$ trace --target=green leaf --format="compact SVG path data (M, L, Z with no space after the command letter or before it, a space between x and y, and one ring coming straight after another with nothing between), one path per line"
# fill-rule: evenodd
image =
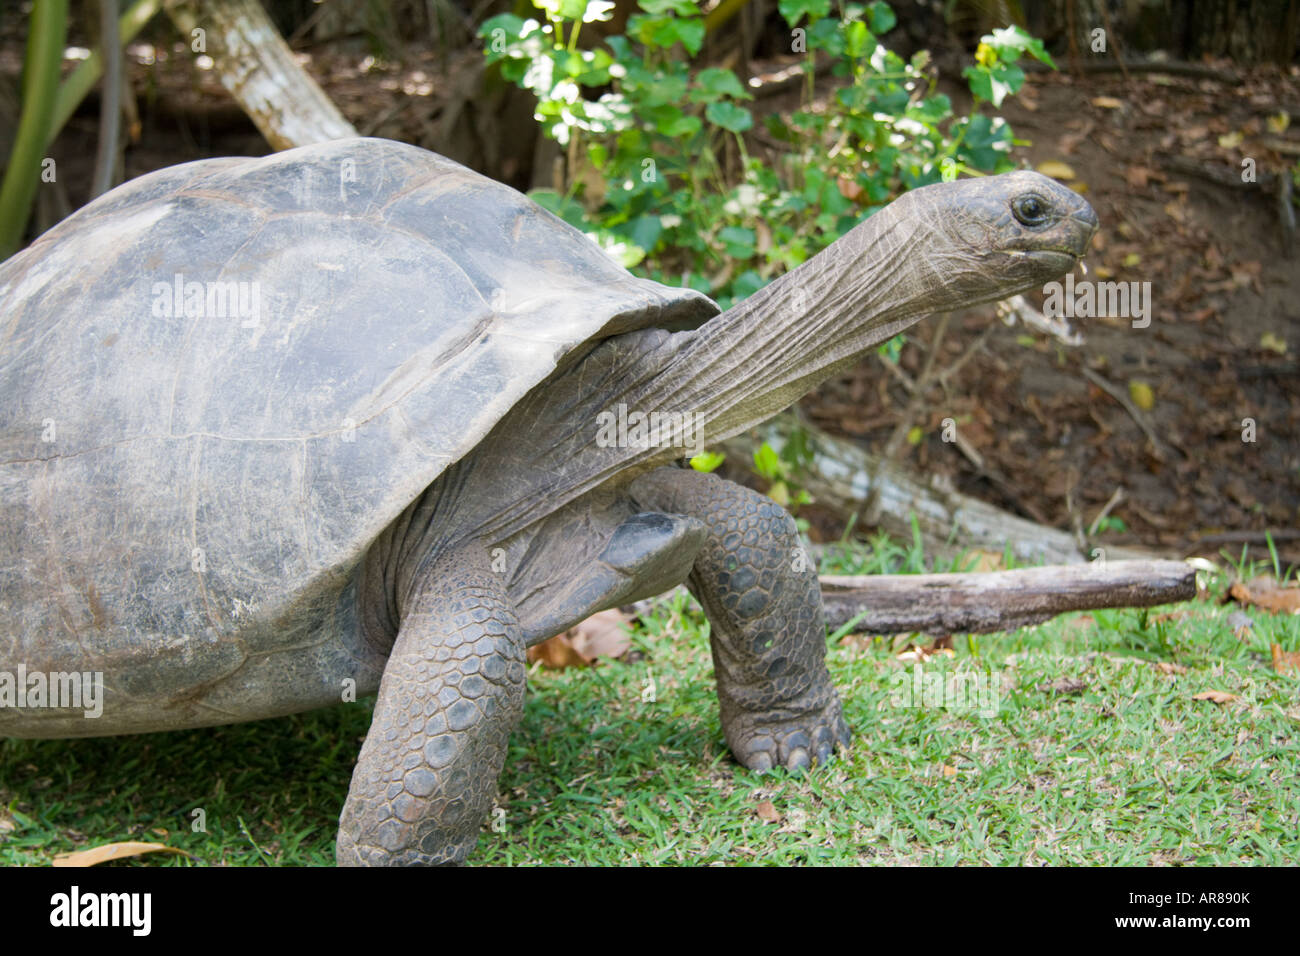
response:
M950 98L943 93L922 100L907 110L907 115L912 118L925 123L937 124L949 118L952 114L952 106Z
M522 34L525 22L522 18L509 14L500 14L485 20L479 29L478 35L490 41L493 33L498 28L504 31L507 38L517 40ZM490 46L488 50L489 56L492 52Z
M982 114L977 114L964 124L965 130L962 145L957 154L959 159L981 171L995 171L1006 156L1010 143L1010 130L1004 121L994 119Z
M705 33L704 21L700 18L678 19L668 16L663 17L638 15L629 19L628 27L647 47L667 49L680 42L691 55L697 54L702 45Z
M862 21L855 21L845 25L843 32L844 40L844 54L853 59L861 59L869 56L876 44L875 38Z
M703 123L697 116L686 114L675 107L660 107L660 110L672 110L674 115L670 116L656 112L650 113L655 130L662 135L675 140L685 140L691 138L701 130Z
M698 54L702 47L706 31L705 21L701 18L680 21L678 25L678 38L687 51L693 55Z
M648 70L641 66L629 67L623 84L624 90L637 92L640 104L644 107L668 105L674 105L686 98L688 78L684 72L671 73L655 70Z
M901 354L901 348L905 341L904 336L900 334L893 337L880 345L877 350L880 357L892 364L897 365Z
M692 93L691 99L696 102L710 102L726 97L733 97L739 99L752 99L751 95L745 90L736 76L731 70L718 68L708 68L700 72L695 79L698 89Z
M1013 62L1023 53L1027 53L1039 61L1055 68L1055 64L1039 39L1035 38L1019 27L1013 25L1000 29L995 29L992 33L981 38L983 42L997 51L1000 59L1007 62Z
M993 99L992 77L986 69L969 66L964 69L962 74L968 81L968 85L972 93L977 98L990 103Z
M974 66L965 68L963 75L967 77L972 93L977 97L991 103L995 108L999 108L1007 95L1015 93L1024 83L1025 75L1022 69L1012 64L997 62L990 66Z
M700 472L709 473L714 471L724 462L726 457L725 453L712 451L704 451L690 459L690 464L693 469Z
M718 235L724 244L727 254L733 258L740 259L749 259L755 254L756 235L754 230L743 227L732 226L722 229Z
M775 481L784 476L784 467L778 455L768 442L764 441L754 453L754 463L757 473L762 477L770 481Z
M638 0L638 6L648 13L658 15L670 12L687 17L700 15L700 9L693 0Z
M897 24L897 18L889 4L882 0L878 0L870 5L869 9L870 28L872 32L879 35L889 31Z
M706 117L714 124L735 133L740 133L752 127L753 123L753 117L749 110L729 102L717 102L709 104L706 108Z
M587 0L533 0L533 5L539 9L543 10L551 20L579 20L584 16L588 5Z
M828 18L813 23L808 30L808 49L813 50L822 50L834 57L840 57L844 52L845 44L841 22L833 18Z
M778 8L783 17L790 26L796 26L804 16L808 17L810 23L823 19L830 13L831 5L830 0L778 0Z
M653 251L663 231L663 225L659 216L644 215L632 220L625 232L628 237L638 246L648 252Z
M741 301L753 294L766 285L766 280L757 272L751 269L744 272L731 283L732 298L736 301Z

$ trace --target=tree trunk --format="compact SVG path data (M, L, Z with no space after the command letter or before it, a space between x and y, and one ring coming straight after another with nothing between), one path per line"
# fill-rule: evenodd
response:
M194 54L205 53L213 60L221 82L241 106L274 150L281 150L312 143L357 136L357 131L300 65L257 0L167 0L166 10Z
M1121 5L1109 0L1108 18L1101 16L1101 4L1108 0L1051 0L1027 5L1027 29L1056 49L1066 48L1072 11L1076 45L1082 53L1083 64L1114 59L1117 46L1127 58L1137 58L1156 50L1166 51L1175 59L1196 61L1205 55L1226 56L1243 65L1265 62L1292 63L1300 40L1300 0L1129 0ZM1106 52L1093 52L1094 29L1114 30L1120 36L1107 38Z
M1242 64L1265 62L1288 63L1295 57L1300 16L1300 3L1295 0L1192 0L1178 5L1172 24L1187 59L1199 59L1202 55L1227 56Z

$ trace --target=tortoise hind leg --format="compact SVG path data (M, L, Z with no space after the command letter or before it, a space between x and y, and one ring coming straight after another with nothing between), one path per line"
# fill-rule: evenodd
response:
M758 771L781 765L791 769L828 761L836 744L846 748L850 739L838 698L825 665L826 636L823 606L815 569L805 557L792 516L765 495L710 475L675 468L659 468L632 482L631 494L638 506L692 515L704 521L709 532L687 582L708 616L722 722L729 748L742 764Z
M468 548L437 560L406 610L380 685L372 723L356 765L340 822L336 854L338 865L422 865L463 862L477 841L480 824L490 808L505 757L509 734L521 718L525 684L525 649L520 628L499 576L491 572L480 548Z

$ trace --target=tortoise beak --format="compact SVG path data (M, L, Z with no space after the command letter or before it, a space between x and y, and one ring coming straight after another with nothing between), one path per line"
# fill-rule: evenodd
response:
M1092 239L1099 227L1099 221L1096 213L1086 201L1080 198L1078 208L1074 209L1068 215L1069 236L1067 242L1071 252L1077 258L1082 258L1087 251Z

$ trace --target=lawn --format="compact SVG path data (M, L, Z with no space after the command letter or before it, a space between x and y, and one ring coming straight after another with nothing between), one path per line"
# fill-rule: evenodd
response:
M1237 631L1236 606L1217 603L1235 573L1263 571L1223 562L1224 574L1208 576L1210 598L1169 609L1077 613L1013 633L953 637L952 648L926 657L919 677L908 637L834 639L827 658L854 734L851 753L807 774L756 774L734 764L721 741L705 621L692 599L680 592L666 597L635 625L630 654L590 669L532 670L524 720L513 738L498 797L471 864L1079 864L1100 865L1294 863L1300 860L1300 678L1274 672L1268 647L1300 651L1300 618L1247 609L1254 627ZM320 865L333 861L334 832L372 701L294 717L199 731L74 741L0 741L0 864L46 864L57 854L115 841L159 841L191 856L154 855L117 865ZM918 570L919 556L877 541L875 550L837 557L824 571ZM909 693L945 686L977 687L984 699ZM1223 702L1194 697L1210 690L1234 697Z

